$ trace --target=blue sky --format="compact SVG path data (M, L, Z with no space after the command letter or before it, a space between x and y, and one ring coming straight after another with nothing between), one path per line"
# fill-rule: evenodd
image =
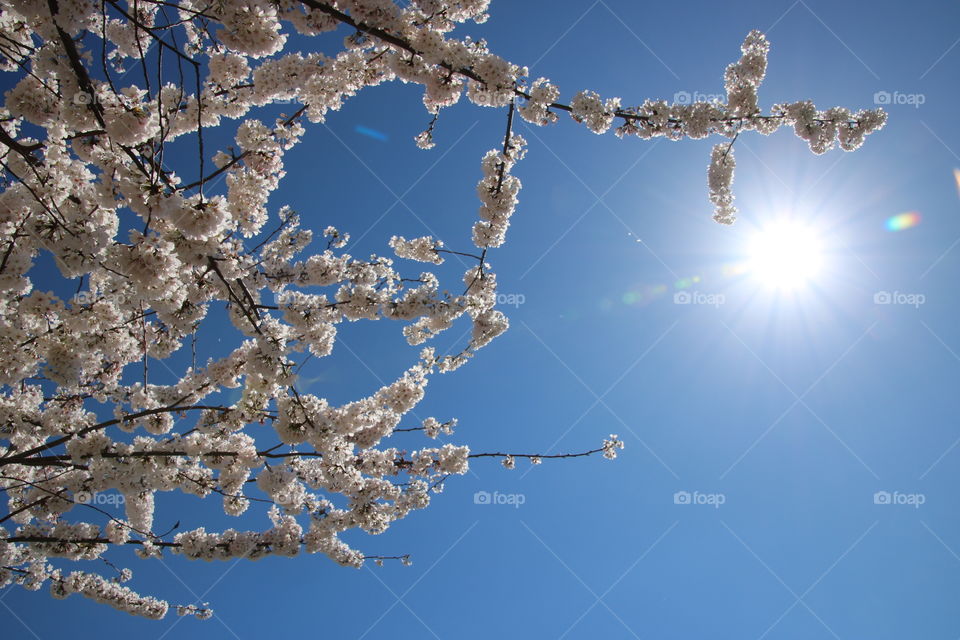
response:
M705 181L711 141L653 142L594 135L566 118L548 128L517 127L530 143L527 157L513 170L524 185L505 247L489 255L503 292L524 303L505 307L513 327L460 371L433 379L417 415L460 418L454 441L479 451L558 452L594 449L609 432L621 435L627 446L615 463L596 458L503 468L493 460L476 460L469 475L451 479L432 505L376 537L351 537L367 553L411 553L414 565L350 570L317 556L210 565L169 558L160 563L135 563L133 587L179 602L210 601L217 618L141 621L74 596L63 602L17 588L0 592L0 623L10 637L160 637L248 638L310 634L339 638L894 638L953 639L960 636L960 522L956 492L960 475L960 331L956 282L960 261L960 201L953 171L960 166L960 130L957 125L960 8L954 3L743 2L671 4L600 0L596 2L494 2L489 23L469 28L501 55L557 82L565 100L584 87L637 105L647 98L722 93L722 73L750 29L762 29L772 42L767 77L760 90L760 105L811 98L820 107L874 108L877 91L890 95L888 124L857 152L814 155L790 132L743 136L736 142L738 223L730 228L712 222ZM438 234L451 249L469 250L481 156L501 143L505 112L462 103L442 114L433 151L418 151L411 140L429 121L416 87L396 84L364 91L324 125L309 126L307 139L288 158L285 185L270 205L291 204L314 230L332 224L356 237L352 255L386 252L390 235ZM342 326L343 349L303 370L310 389L340 403L369 393L399 374L416 356L393 323ZM792 293L765 287L751 274L730 275L756 230L785 217L813 228L824 246L824 265L808 287ZM199 505L163 498L157 511L190 526L231 526L217 504ZM906 211L920 213L920 224L891 233L885 221ZM513 497L523 505L475 504L477 491ZM454 261L439 271L454 282L463 266ZM398 434L398 446L424 446L414 434ZM877 491L916 505L875 503ZM203 350L217 352L212 331ZM450 334L438 347L463 343Z

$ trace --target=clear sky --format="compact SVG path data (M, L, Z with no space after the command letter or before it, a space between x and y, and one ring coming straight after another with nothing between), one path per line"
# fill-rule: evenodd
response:
M512 327L461 370L432 380L417 415L461 420L453 441L473 450L553 453L594 448L611 432L627 443L617 462L593 458L503 469L495 460L476 460L468 476L453 478L433 503L377 537L354 535L348 539L369 554L412 554L414 565L351 570L315 556L233 563L135 562L133 588L178 602L210 601L215 619L138 620L75 596L61 603L16 587L0 592L0 628L5 638L271 638L514 638L956 639L960 634L960 392L960 302L960 203L954 169L960 167L960 130L957 126L960 6L952 2L839 2L827 0L655 3L624 0L512 2L494 1L489 23L469 30L486 38L495 52L557 82L565 100L584 87L635 105L646 99L723 93L722 73L750 29L764 30L771 43L767 78L760 90L760 105L811 98L820 107L872 108L885 100L890 122L853 154L835 150L817 158L792 132L743 136L736 142L738 223L730 228L713 223L705 184L711 141L653 142L594 135L566 118L548 128L517 127L530 143L527 157L513 169L524 185L505 247L489 254L505 300ZM468 250L482 154L502 141L505 112L462 103L442 114L433 151L416 150L412 139L429 121L416 87L397 84L364 91L324 125L314 125L287 161L287 181L270 204L290 203L314 230L332 224L353 235L352 254L386 253L389 236L436 234L452 249ZM396 325L380 322L343 326L335 354L304 369L302 387L340 402L366 395L399 374L416 357ZM821 268L797 288L772 285L747 267L753 234L787 219L817 237ZM231 526L216 500L200 506L158 495L158 513L192 526ZM417 434L399 434L397 447L424 446ZM476 504L476 492L486 492L512 504ZM453 261L439 271L452 282L464 266ZM891 217L913 212L898 231ZM449 334L439 347L464 343Z

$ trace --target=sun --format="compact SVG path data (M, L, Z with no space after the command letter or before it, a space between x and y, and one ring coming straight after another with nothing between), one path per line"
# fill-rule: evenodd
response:
M781 290L795 290L812 284L822 267L822 243L817 234L811 229L790 221L784 221L772 224L758 231L750 240L748 250L748 270L753 277L768 287Z

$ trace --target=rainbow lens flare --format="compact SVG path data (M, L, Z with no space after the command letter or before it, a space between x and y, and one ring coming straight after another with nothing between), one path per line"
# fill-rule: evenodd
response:
M907 212L891 217L886 221L885 226L888 231L899 231L916 226L921 222L921 215L917 212Z
M701 279L699 275L695 275L690 277L679 279L674 285L675 289L685 289L690 287L697 283L699 283Z

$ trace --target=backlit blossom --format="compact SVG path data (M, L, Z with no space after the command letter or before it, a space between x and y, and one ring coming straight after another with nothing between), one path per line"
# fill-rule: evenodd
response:
M852 151L887 121L882 110L821 109L803 99L761 110L759 89L767 71L768 41L752 31L723 75L726 98L680 105L657 99L634 104L586 90L567 94L544 77L529 83L528 69L490 52L486 42L455 33L459 24L486 21L489 0L341 0L335 3L273 1L100 3L64 0L5 3L0 11L1 69L11 74L0 112L0 146L5 182L0 197L0 465L8 515L0 529L0 586L48 587L56 599L78 594L140 617L163 618L171 605L125 586L133 574L123 566L115 579L53 565L89 563L101 571L111 547L132 547L143 561L174 554L203 562L321 553L340 565L361 568L369 557L346 542L355 530L377 535L430 502L449 476L465 474L476 456L499 457L509 470L524 456L535 465L552 456L471 453L469 446L446 442L458 422L416 417L434 375L453 373L509 328L510 318L498 307L497 248L505 244L520 202L519 166L528 146L514 124L551 125L563 110L593 133L674 140L716 137L707 175L717 222L733 223L734 144L740 134L790 128L819 155L836 145ZM479 160L474 206L443 203L461 233L445 238L393 236L381 253L348 254L349 231L367 238L366 230L327 226L324 196L302 217L278 200L290 150L364 90L391 81L415 84L431 122L414 143L430 149L442 110L463 100L507 117L506 131ZM322 397L327 388L302 365L344 349L345 323L382 320L417 349L377 387L358 398ZM202 499L218 512L204 527L188 509L181 527L164 493ZM614 459L624 443L613 434L592 452ZM292 50L346 23L352 27L317 40L324 52ZM210 619L207 605L180 604L176 613ZM454 326L463 327L460 343L436 339ZM352 185L328 185L316 170L316 193ZM225 514L245 527L212 528ZM443 259L452 254L465 265L452 273Z

